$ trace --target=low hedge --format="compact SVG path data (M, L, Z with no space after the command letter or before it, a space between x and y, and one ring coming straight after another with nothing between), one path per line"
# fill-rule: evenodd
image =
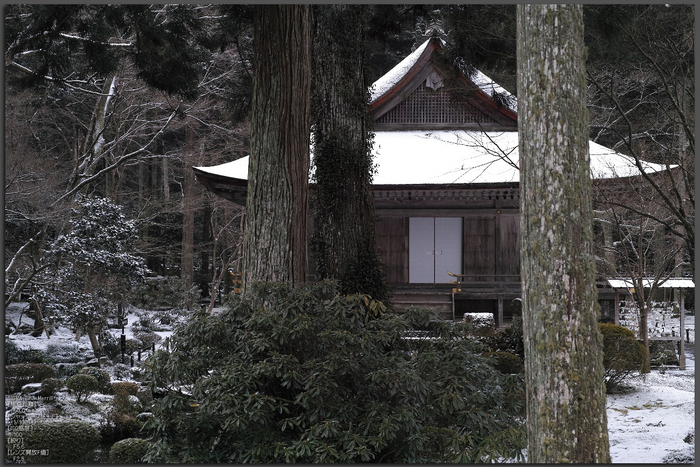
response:
M144 463L143 458L149 448L150 442L146 440L138 438L128 438L117 442L111 447L109 454L109 459L110 463L126 464L139 463Z
M136 396L139 389L138 383L130 382L115 382L111 384L113 394L117 394L118 390L125 390L129 395Z
M62 421L41 423L41 422L29 424L23 436L24 448L31 455L25 455L26 463L90 463L94 461L95 455L95 448L100 444L100 436L97 428L84 421L71 420L69 421Z
M45 379L56 377L56 372L54 368L48 365L40 363L19 363L21 364L7 365L5 368L5 392L9 394L20 392L23 385L30 383L39 383Z

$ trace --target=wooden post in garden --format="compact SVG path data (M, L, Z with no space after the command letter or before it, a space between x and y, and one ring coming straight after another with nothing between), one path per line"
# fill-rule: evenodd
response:
M679 370L686 370L685 345L684 336L683 336L685 328L684 309L684 290L681 288L674 291L680 295L679 299L680 313L680 324L679 335L680 339L679 358Z

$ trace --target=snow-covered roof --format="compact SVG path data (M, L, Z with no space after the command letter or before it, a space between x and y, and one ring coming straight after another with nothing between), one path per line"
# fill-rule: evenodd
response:
M490 132L445 130L441 131L379 131L375 133L374 159L377 169L374 179L374 185L450 184L519 182L518 157L518 132ZM640 175L633 159L591 141L589 145L592 178L599 179ZM212 167L197 167L200 171L233 179L248 180L248 156L235 161ZM645 164L649 172L664 170L663 165Z
M694 288L694 284L693 280L684 278L669 278L657 287L661 288L668 288L679 289ZM635 286L631 279L608 279L608 282L612 288L618 289L631 288ZM649 278L644 278L643 281L644 287L650 287L653 283L653 279Z
M504 97L507 105L513 111L517 112L517 98L479 70L475 70L474 74L470 77L471 81L490 97L495 94L499 94Z
M370 91L371 93L370 102L373 102L387 92L400 81L415 64L425 50L430 41L426 41L387 73L372 84Z
M388 72L373 83L370 89L370 103L374 102L385 94L401 81L417 62L426 49L430 42L429 38L414 51ZM517 100L514 96L485 74L476 69L469 79L490 98L494 93L502 95L510 109L517 112Z

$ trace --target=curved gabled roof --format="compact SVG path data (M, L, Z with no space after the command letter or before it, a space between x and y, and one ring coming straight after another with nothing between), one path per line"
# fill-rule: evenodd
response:
M432 37L426 41L413 52L372 85L370 99L370 110L377 129L406 130L431 129L492 129L516 131L517 127L517 99L511 94L483 73L477 70L469 77L455 68L451 69L438 58L443 48L443 43L438 37ZM415 95L417 102L408 105L428 107L433 106L427 114L441 113L447 115L466 110L470 116L466 119L462 116L456 119L444 118L411 121L401 117L401 125L389 124L381 118L393 111L400 112L402 103L411 101ZM421 93L426 88L433 91Z
M499 114L507 124L497 131L466 125L458 125L446 128L435 125L429 129L406 125L397 125L389 131L375 130L373 154L377 171L374 176L373 185L436 185L486 183L495 184L519 182L517 115L517 100L488 77L477 71L470 79L461 74L461 84L467 89L468 99L474 109ZM424 88L427 79L439 89L439 73L445 72L432 56L443 48L438 38L430 38L373 85L370 108L375 118L379 118L412 96L419 87ZM198 178L208 189L235 202L244 204L248 173L248 156L238 160L212 167L193 167ZM589 142L591 177L598 179L636 176L640 174L633 159L593 142ZM510 104L506 108L491 97L495 93L505 94ZM666 169L661 165L645 164L649 173Z

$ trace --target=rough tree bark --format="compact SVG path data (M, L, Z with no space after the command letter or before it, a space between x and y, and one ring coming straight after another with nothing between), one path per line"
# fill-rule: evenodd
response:
M610 462L602 356L602 340L597 321L599 312L595 282L595 259L593 253L591 189L589 164L582 10L581 5L517 5L517 36L521 213L521 248L523 315L527 402L528 460L534 463L572 462L577 463Z
M388 297L388 287L376 249L374 198L371 190L372 144L369 128L371 122L367 111L369 98L368 88L365 83L365 51L364 44L369 14L367 5L316 5L314 12L315 28L313 56L312 113L314 133L314 156L316 188L312 198L312 211L314 219L314 231L311 244L315 262L317 279L337 279L344 294L361 293L370 295L377 300L386 301Z
M281 281L296 284L305 283L308 271L307 256L308 176L310 133L310 7L306 5L259 5L254 9L254 28L253 91L251 125L251 150L243 252L243 288L254 281Z

